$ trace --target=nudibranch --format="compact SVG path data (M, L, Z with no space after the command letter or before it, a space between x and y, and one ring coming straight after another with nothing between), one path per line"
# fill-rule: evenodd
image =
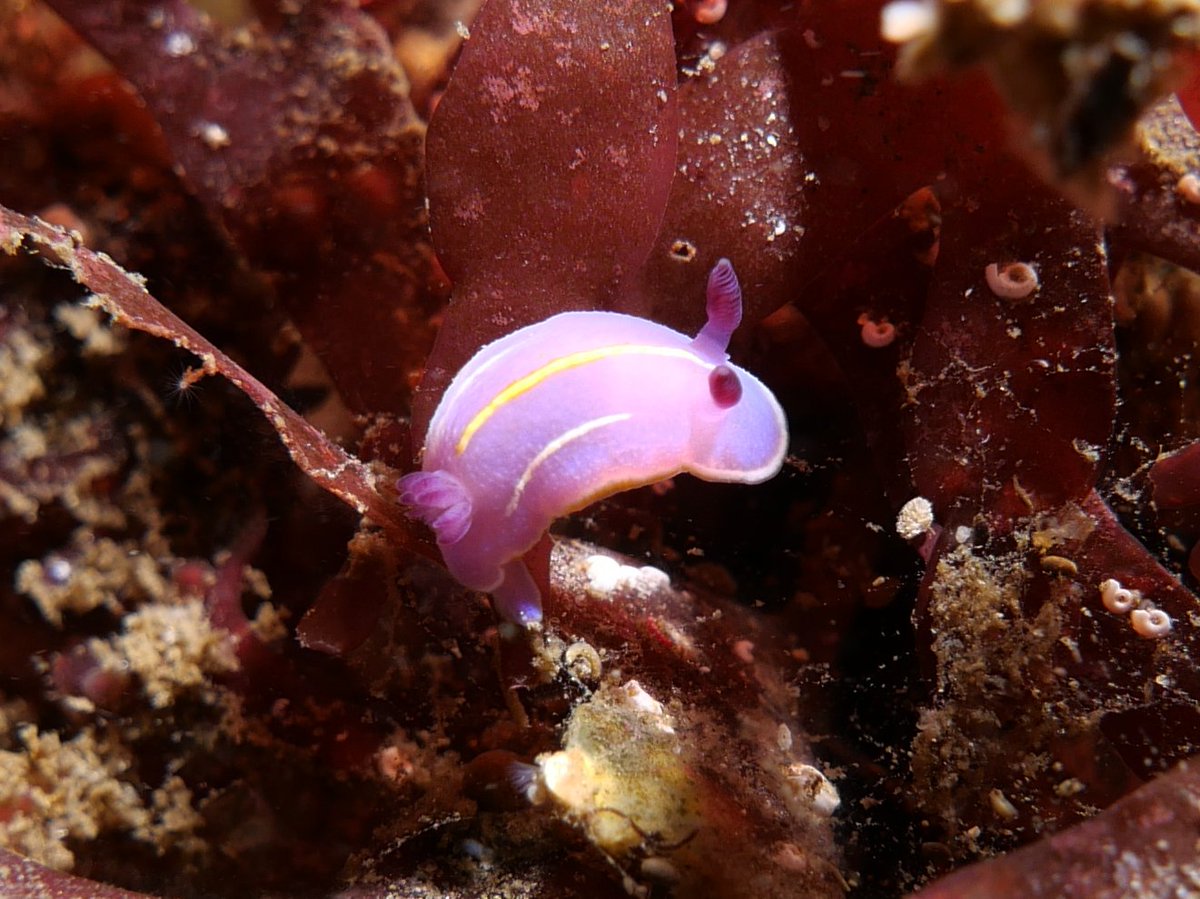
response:
M455 376L430 421L423 452L422 470L402 477L397 484L402 504L433 529L449 572L465 586L492 594L498 612L508 620L527 625L541 620L541 595L522 559L555 519L615 493L687 472L706 480L755 484L779 472L788 445L784 411L769 389L754 376L729 362L727 345L742 315L742 295L732 264L723 258L711 270L707 286L707 321L695 339L644 318L609 312L566 312L518 330L483 347Z

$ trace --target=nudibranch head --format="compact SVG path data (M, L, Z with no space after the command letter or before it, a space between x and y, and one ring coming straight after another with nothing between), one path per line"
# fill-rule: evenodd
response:
M608 312L568 312L521 329L482 348L455 377L432 418L424 446L423 469L399 480L400 500L434 530L449 571L466 586L491 593L502 616L525 625L541 620L540 595L522 559L555 519L611 494L686 472L717 482L759 483L779 472L786 451L787 431L784 413L772 393L753 375L729 362L726 347L741 318L741 291L731 263L721 259L710 273L707 290L708 320L695 339L645 319Z

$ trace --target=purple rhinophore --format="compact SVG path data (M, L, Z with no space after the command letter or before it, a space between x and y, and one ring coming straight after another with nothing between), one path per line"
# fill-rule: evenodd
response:
M722 362L728 358L726 352L730 339L740 323L742 314L742 293L736 274L730 261L721 257L709 273L706 295L706 307L707 321L693 342L693 346L706 358L716 363Z
M498 612L508 620L527 625L541 620L540 593L522 559L555 519L615 493L687 472L706 480L754 484L778 473L788 444L784 412L771 392L754 376L728 362L727 344L741 317L741 292L731 264L723 259L714 267L708 282L708 322L695 339L648 320L611 312L567 312L516 331L482 348L453 379L431 421L424 447L423 470L399 479L400 498L413 515L433 527L448 569L464 586L492 593Z
M742 395L741 383L732 367L726 364L721 364L713 368L709 374L709 385L710 393L715 404L721 408L728 408L738 403Z

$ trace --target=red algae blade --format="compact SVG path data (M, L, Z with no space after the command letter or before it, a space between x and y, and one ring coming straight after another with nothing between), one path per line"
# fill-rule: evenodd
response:
M554 11L523 0L490 0L478 14L452 79L430 126L427 147L431 225L439 257L456 288L428 366L414 417L414 433L422 433L443 385L479 346L515 329L564 310L613 307L617 293L644 261L659 226L673 172L676 148L674 51L667 5L638 0L601 4L568 4Z
M220 374L248 396L265 415L297 465L319 485L383 527L398 546L428 555L429 551L413 525L378 484L375 472L331 441L276 397L269 389L147 293L139 276L124 271L107 257L77 245L66 232L0 206L0 248L12 255L25 248L44 254L49 263L67 268L78 282L94 292L93 302L125 326L169 340L200 358L202 374Z
M983 862L954 873L913 894L913 899L950 899L962 896L1024 896L1037 899L1070 895L1106 899L1132 896L1190 895L1195 889L1195 834L1200 822L1200 766L1194 758L1117 802L1092 819L1004 857Z
M1024 167L1011 161L956 184L957 197L944 203L941 248L929 297L904 378L910 401L903 416L917 492L932 501L942 525L968 523L982 510L1001 531L1012 519L1087 496L1097 476L1109 435L1115 404L1112 310L1106 260L1096 224L1032 178ZM1039 270L1041 289L1019 301L996 296L986 283L989 264L1027 262ZM1023 221L1014 219L1004 199L1017 191L1023 195Z
M421 147L424 130L408 97L408 84L384 32L369 14L341 3L307 4L275 35L256 27L224 30L185 1L120 3L109 0L57 0L49 5L99 50L134 87L154 117L183 179L242 256L273 285L279 301L326 367L348 407L365 414L406 410L410 389L408 374L433 341L428 319L435 303L421 184Z
M59 899L151 899L146 894L112 887L43 866L6 849L0 847L0 886L6 899L44 899L50 895Z

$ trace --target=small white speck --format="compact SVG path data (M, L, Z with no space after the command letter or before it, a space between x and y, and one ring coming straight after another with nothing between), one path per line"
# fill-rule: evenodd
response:
M44 568L47 579L56 584L64 584L70 579L72 571L72 567L70 563L63 558L57 557L47 561Z
M455 30L458 35L462 40L466 41L470 39L470 31L467 25L460 20L456 20L454 24Z
M199 136L210 149L219 149L228 146L231 141L227 130L218 123L210 122L201 122L197 129Z
M168 56L175 58L180 58L192 54L196 49L196 42L187 32L177 31L171 33L165 38L164 49Z

